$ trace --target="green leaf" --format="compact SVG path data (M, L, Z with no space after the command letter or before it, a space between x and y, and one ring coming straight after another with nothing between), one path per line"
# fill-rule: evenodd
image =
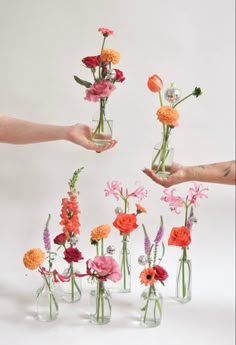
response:
M76 76L74 76L74 80L79 84L86 87L86 88L90 88L92 85L93 84L87 81L83 80Z

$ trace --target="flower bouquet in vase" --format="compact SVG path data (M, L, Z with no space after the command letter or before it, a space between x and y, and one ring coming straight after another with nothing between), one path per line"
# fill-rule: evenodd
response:
M119 265L113 257L104 252L104 239L108 237L111 231L111 227L107 224L103 224L96 227L91 231L91 235L90 240L92 245L96 246L96 254L95 258L87 261L87 272L83 276L88 276L92 284L95 283L96 285L91 287L90 296L90 322L96 324L101 325L109 323L111 321L112 309L112 300L110 292L106 285L106 281L112 281L110 282L115 283L121 279L121 274Z
M171 166L173 162L174 156L174 149L170 142L170 136L173 129L179 125L179 120L180 116L178 111L176 110L177 106L191 96L199 97L202 93L201 88L197 87L189 94L181 98L181 90L175 87L173 82L170 87L166 89L164 94L165 98L168 103L166 106L163 102L162 92L163 86L163 80L157 75L155 74L148 78L147 84L148 88L151 92L158 93L159 98L160 106L156 113L158 121L162 124L162 135L159 141L154 147L151 165L151 169L157 174L161 177L165 177L169 175L171 170Z
M107 187L105 190L105 196L113 195L117 200L123 200L123 207L118 207L115 209L116 217L113 223L113 225L119 232L122 238L122 243L119 258L120 266L122 277L119 285L118 292L125 292L123 293L131 292L131 256L129 246L129 241L131 232L138 228L137 220L137 216L142 213L147 213L144 207L137 203L135 204L136 208L136 213L130 213L129 208L130 210L129 203L130 198L136 198L140 200L147 196L147 191L139 184L137 188L133 192L129 192L127 188L124 190L120 182L116 181L112 181L111 183L107 182Z
M158 290L157 282L159 281L164 286L164 281L168 278L168 274L164 268L160 264L164 256L165 251L165 247L162 238L164 233L163 220L161 215L161 223L154 240L152 244L147 232L146 228L143 223L142 225L144 232L144 247L145 255L141 255L138 259L139 264L145 266L145 267L141 272L139 277L142 284L148 287L141 293L141 312L140 321L143 326L150 327L155 327L160 325L162 318L162 305L163 299L161 294ZM159 247L161 243L161 255L159 255Z
M110 119L107 109L108 100L111 94L116 88L115 84L123 82L125 78L122 71L113 67L115 65L119 63L120 59L120 52L105 47L106 39L114 33L113 31L107 28L99 28L98 31L102 34L103 38L100 54L95 56L88 56L82 59L84 66L90 70L93 80L92 82L83 80L77 76L74 76L75 81L86 88L86 93L85 100L95 102L99 102L99 108L92 120L92 140L98 145L102 146L111 141L112 140L113 120Z
M24 255L23 260L24 266L28 269L33 270L37 269L41 275L42 279L42 285L37 291L36 299L37 311L37 316L38 320L43 321L53 321L57 319L59 314L59 308L57 299L57 295L55 287L55 283L58 282L56 275L56 270L53 270L53 262L56 256L56 252L51 250L51 245L49 229L48 227L51 215L49 214L48 218L43 234L44 245L46 253L39 248L34 248L27 251ZM43 266L43 264L46 260L47 259L48 263L48 267Z
M191 233L193 224L198 221L194 215L194 207L198 207L198 199L203 197L207 198L206 191L208 191L208 188L203 188L202 184L194 183L194 187L189 188L189 191L185 198L178 196L174 195L175 189L172 189L169 194L168 189L163 190L165 195L161 199L161 200L168 203L171 210L178 214L180 213L179 208L184 208L185 212L184 217L184 225L177 227L173 227L170 233L168 241L168 245L172 245L176 246L181 247L182 253L178 261L176 279L176 289L175 297L177 301L183 304L189 302L192 297L192 262L189 256L188 252L191 241Z
M82 286L81 284L80 273L77 266L79 261L84 259L81 253L77 247L78 245L78 237L80 233L79 210L78 200L77 197L79 193L76 189L76 184L79 174L83 168L81 168L75 171L69 182L69 186L70 190L68 193L68 197L62 199L62 207L60 216L61 218L60 225L64 226L63 227L63 232L57 235L54 239L54 243L58 245L58 249L63 248L64 250L64 259L67 263L67 266L63 272L61 276L62 277L61 281L62 299L67 302L71 302L72 303L80 300L82 292L81 288Z

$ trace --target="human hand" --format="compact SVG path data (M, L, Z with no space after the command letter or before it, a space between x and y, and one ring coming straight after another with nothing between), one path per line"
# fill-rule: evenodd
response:
M161 177L155 174L155 172L150 169L146 168L145 167L142 171L156 183L161 185L166 188L170 187L174 185L182 183L187 181L186 167L178 163L173 163L170 170L170 175L167 177Z
M76 124L68 127L67 136L67 140L68 140L89 150L92 150L97 152L98 153L108 150L112 148L117 144L117 140L112 140L112 141L102 146L95 144L92 140L92 129L89 127L85 125L81 124Z

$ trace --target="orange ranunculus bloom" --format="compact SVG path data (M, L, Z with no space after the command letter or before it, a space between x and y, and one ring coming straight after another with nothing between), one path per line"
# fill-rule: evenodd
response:
M177 110L171 107L172 106L165 105L158 109L156 115L157 113L157 117L160 122L167 125L176 126L179 118L179 114Z
M156 74L152 75L152 76L148 78L147 85L150 91L155 92L160 92L160 90L161 90L163 86L163 82L161 78L157 75Z
M111 231L110 225L106 224L103 224L95 228L91 231L91 240L96 242L102 239L107 238Z
M101 62L108 64L108 63L117 64L119 63L120 59L120 54L119 52L112 49L106 48L104 49L103 49L100 56Z
M114 222L113 223L114 227L115 227L120 231L121 235L125 235L130 233L138 227L136 215L135 214L131 214L122 213L118 214Z
M156 273L156 271L152 268L148 267L150 268L146 268L140 273L139 277L142 284L145 284L145 286L154 284L156 281L155 277Z
M191 242L191 233L189 229L185 226L180 226L182 227L173 227L168 240L168 245L173 245L177 246L184 247L188 246Z
M23 258L23 262L26 268L33 270L37 269L44 261L46 257L45 258L45 253L39 248L34 248L32 249L31 249L25 253Z

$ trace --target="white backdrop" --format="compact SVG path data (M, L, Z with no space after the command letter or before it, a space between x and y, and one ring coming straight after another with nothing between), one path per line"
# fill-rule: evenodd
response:
M84 89L73 81L73 75L89 78L89 71L83 68L81 59L87 55L98 55L102 37L97 31L99 27L110 27L116 34L108 39L107 46L121 52L121 61L117 67L125 72L126 79L111 96L109 105L114 123L114 136L120 143L112 150L99 155L65 141L21 146L0 144L0 182L1 256L2 268L0 282L0 326L2 343L30 344L34 335L34 344L55 342L59 344L83 342L87 344L116 344L133 340L138 344L153 342L199 345L219 344L234 345L234 286L235 190L233 186L209 185L209 198L201 201L197 211L198 223L195 227L190 252L194 267L193 276L193 301L183 306L172 301L175 267L180 250L174 247L168 247L163 263L170 275L163 292L165 299L163 320L161 326L155 329L141 329L136 322L139 296L143 288L137 279L141 268L136 263L143 246L143 236L141 227L131 235L133 293L129 295L114 294L113 320L109 325L99 328L91 326L86 318L86 288L81 303L76 305L62 305L60 319L54 324L42 324L33 318L35 290L41 282L38 273L26 271L22 263L22 255L30 248L43 246L42 233L48 213L52 214L50 229L53 236L60 232L59 218L61 198L66 196L68 180L76 168L85 167L79 178L81 218L81 249L86 259L95 253L89 242L90 229L100 224L114 221L114 208L118 205L114 199L103 196L106 182L116 179L132 191L135 181L140 181L149 191L148 198L142 202L149 212L142 219L153 237L159 225L159 215L163 214L166 227L165 242L172 226L183 224L183 215L173 215L160 200L162 188L151 181L140 170L149 165L154 144L159 141L160 131L155 114L159 105L157 97L146 88L146 80L155 72L163 78L166 87L174 80L186 95L199 85L205 93L197 99L191 98L180 106L181 124L172 134L176 161L186 164L199 164L235 159L234 79L235 71L235 6L233 0L166 1L156 0L85 1L75 0L0 0L0 113L38 122L56 124L91 123L92 116L98 105L84 100ZM120 243L118 232L114 229L110 239L118 248ZM176 186L178 194L185 195L190 184Z

